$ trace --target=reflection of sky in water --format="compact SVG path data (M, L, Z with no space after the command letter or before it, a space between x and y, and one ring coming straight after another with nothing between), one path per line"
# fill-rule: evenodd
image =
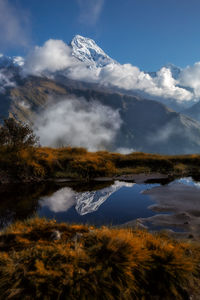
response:
M171 183L169 184L172 185L178 183L188 186L193 186L199 188L200 188L200 182L196 182L191 178L193 177L185 177L183 178L177 179L175 180Z
M101 190L84 192L81 193L75 192L70 188L66 187L61 189L49 197L44 197L39 200L41 208L39 211L39 215L49 218L53 217L59 221L77 222L90 223L98 225L105 224L120 224L141 217L147 217L156 214L147 208L149 205L153 204L153 202L148 195L143 195L142 191L159 185L157 184L138 184L116 181L114 184Z
M109 197L111 195L122 187L132 187L135 183L130 183L115 181L114 185L95 191L88 191L79 193L72 190L74 189L67 187L63 188L54 193L52 196L47 197L43 197L40 201L41 206L46 206L52 211L56 213L61 212L67 211L69 209L74 205L76 210L80 215L84 215L92 212L98 210L101 204L103 204Z
M200 183L193 181L191 177L178 179L167 185L153 184L137 184L117 181L113 184L109 186L105 183L97 186L104 186L104 188L95 190L95 186L91 183L87 185L79 183L75 184L69 183L69 186L58 185L54 186L54 183L28 185L0 186L0 227L4 227L7 224L19 219L25 219L32 216L36 213L40 216L44 216L48 218L54 218L58 221L80 223L87 223L99 225L105 224L122 224L140 218L147 218L161 213L151 210L150 206L162 201L166 208L165 213L170 212L172 207L177 207L192 213L200 209L200 201L199 193ZM84 190L84 192L77 192L72 189L73 185L76 190Z

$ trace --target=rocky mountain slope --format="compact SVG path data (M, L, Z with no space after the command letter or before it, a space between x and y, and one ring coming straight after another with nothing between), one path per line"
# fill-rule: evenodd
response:
M187 109L183 110L182 113L200 122L200 102L197 102L197 103Z
M103 67L111 63L117 63L111 58L96 44L94 40L80 36L81 35L76 35L72 40L70 44L70 45L72 49L72 55L89 66L92 67Z
M108 149L113 151L120 148L125 148L134 149L140 151L173 154L199 152L200 146L200 124L197 122L185 116L175 112L169 109L165 106L155 101L145 99L138 96L129 96L107 90L101 91L93 86L87 86L83 83L69 80L65 84L61 84L53 80L36 77L29 77L20 81L16 87L12 87L7 90L6 94L1 94L0 101L1 114L6 117L9 115L14 117L19 120L33 124L36 116L47 109L53 103L57 103L60 101L67 101L72 97L83 98L91 102L96 100L105 106L111 107L114 110L118 110L122 123L114 141L110 149Z

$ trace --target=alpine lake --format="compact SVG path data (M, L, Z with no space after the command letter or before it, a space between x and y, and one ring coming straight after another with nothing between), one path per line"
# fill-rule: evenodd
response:
M97 226L117 226L136 227L151 230L149 231L166 230L173 234L185 237L199 237L200 227L200 181L195 180L190 177L169 180L169 178L161 179L147 180L143 182L125 181L116 180L114 181L94 181L85 183L61 180L30 184L5 184L0 186L0 225L1 229L17 220L24 220L36 216L54 219L58 222L77 223L91 224Z

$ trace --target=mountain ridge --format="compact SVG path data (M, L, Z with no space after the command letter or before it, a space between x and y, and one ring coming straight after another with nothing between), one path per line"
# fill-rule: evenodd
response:
M120 128L112 145L108 150L114 151L120 148L126 148L144 152L174 154L181 154L198 152L200 148L200 140L196 137L200 137L200 123L199 123L168 108L164 105L155 101L145 99L139 96L130 96L110 91L102 91L90 88L80 83L76 87L76 82L70 81L66 84L61 84L53 80L36 77L30 77L22 80L19 86L11 88L4 98L0 98L1 111L7 113L7 115L14 116L16 119L33 124L36 116L47 109L52 105L52 101L58 105L62 101L68 101L74 97L81 99L83 98L90 102L97 101L102 105L110 107L114 111L118 110L122 123Z
M111 63L117 63L111 58L96 44L94 40L78 35L77 35L71 40L70 45L72 49L72 55L89 66L92 67L103 67Z
M0 60L0 81L2 81L2 93L0 90L0 103L1 115L6 117L11 116L23 122L29 122L32 126L36 120L45 110L48 111L52 104L59 106L61 101L67 102L75 98L82 102L82 107L88 102L96 102L100 104L100 110L109 107L112 111L119 114L119 128L114 139L107 150L116 151L121 148L153 153L174 154L186 154L199 152L200 146L200 123L169 108L152 97L147 98L139 93L118 88L108 85L103 87L96 82L87 82L68 78L61 72L55 72L54 76L22 76L21 72L24 61L22 57L6 58L1 55ZM118 64L111 58L100 48L96 44L93 40L77 36L71 42L74 48L74 56L89 68L102 69L108 65L116 66ZM179 70L175 65L167 66L172 69L177 73ZM5 66L1 65L1 61L5 61Z

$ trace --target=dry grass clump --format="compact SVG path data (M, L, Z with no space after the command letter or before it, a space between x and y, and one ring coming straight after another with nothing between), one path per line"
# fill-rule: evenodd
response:
M0 170L7 172L12 177L20 179L33 178L63 177L74 178L88 180L97 177L110 177L116 175L135 173L149 173L156 172L178 176L190 176L194 174L199 174L200 166L200 154L173 156L139 153L133 153L125 155L104 151L94 152L89 152L83 148L71 148L73 147L57 148L58 149L43 147L30 147L24 148L17 152L10 152L4 147L0 147Z
M143 172L144 173L158 172L167 174L180 175L199 174L200 162L200 155L189 155L171 156L154 154L136 153L125 155L104 151L95 152L89 152L83 148L74 148L68 147L66 148L53 149L51 148L40 148L36 149L35 159L45 170L46 174L53 176L60 174L68 175L71 177L77 177L87 179L89 179L100 176L110 176L122 174L135 173Z
M199 245L193 245L186 243L174 241L163 235L153 235L144 231L125 229L111 229L104 227L98 229L90 226L58 224L54 221L36 218L25 222L18 222L11 226L1 233L0 240L0 299L92 299L108 299L112 300L123 299L188 299L191 294L198 290L199 279L198 266L200 260ZM59 240L52 238L57 230L61 236Z

